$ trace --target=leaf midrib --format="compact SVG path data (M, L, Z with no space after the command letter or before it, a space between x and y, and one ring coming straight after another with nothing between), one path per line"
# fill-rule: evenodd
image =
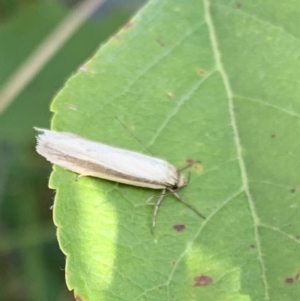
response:
M228 101L228 107L232 129L233 131L235 146L237 154L238 164L240 169L242 184L241 189L245 192L248 202L250 210L254 225L254 235L257 246L258 259L262 269L262 278L264 283L265 289L265 300L270 300L267 281L266 276L266 268L264 264L263 259L260 238L258 230L259 223L259 219L257 215L252 197L250 192L249 183L245 162L242 154L242 150L241 141L239 135L238 127L234 110L234 103L233 99L234 95L226 71L224 67L221 59L221 55L213 22L212 17L210 11L210 4L209 0L203 0L204 11L206 23L208 28L211 45L216 64L216 70L219 71L224 85Z

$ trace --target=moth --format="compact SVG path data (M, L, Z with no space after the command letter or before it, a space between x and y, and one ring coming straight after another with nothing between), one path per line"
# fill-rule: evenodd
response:
M76 173L82 176L90 176L130 185L163 190L155 204L152 225L152 234L155 228L158 209L163 200L165 195L169 192L191 209L200 217L205 218L194 206L186 202L178 195L177 191L188 184L188 180L184 177L178 169L164 160L136 152L114 147L90 140L71 133L35 128L40 133L37 137L37 144L36 148L37 152L51 162Z

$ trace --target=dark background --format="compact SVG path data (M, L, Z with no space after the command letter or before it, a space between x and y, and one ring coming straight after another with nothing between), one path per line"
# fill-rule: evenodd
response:
M107 0L75 33L60 49L32 80L0 115L0 301L42 301L46 300L57 301L74 300L73 294L67 290L64 277L65 258L58 246L55 227L52 221L52 207L55 192L48 189L48 180L52 166L35 152L35 135L34 126L49 128L51 119L50 104L53 98L63 86L65 82L104 42L130 19L145 1L141 0ZM34 52L37 47L68 15L79 1L13 0L0 0L0 93L7 80L12 77L26 59Z

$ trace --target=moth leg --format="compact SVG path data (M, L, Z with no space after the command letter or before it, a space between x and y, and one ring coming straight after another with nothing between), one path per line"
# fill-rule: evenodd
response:
M155 203L153 202L151 202L154 197L154 195L150 197L146 200L146 204L149 205L155 205Z
M153 198L158 197L162 196L160 195L162 194L157 195L156 193L155 195L153 195L147 199L146 204L149 205L155 205L157 201L155 202L151 202ZM165 192L164 196L165 194L165 196L169 194L173 194L173 192Z
M161 194L159 198L155 204L153 216L152 223L151 233L154 234L154 232L156 224L156 220L159 206L160 206L164 198L166 191L166 189L163 189Z
M74 181L78 181L80 178L85 177L88 175L81 174L77 174L76 176L76 180Z
M176 197L176 198L184 204L191 209L199 216L204 219L206 219L206 218L203 214L198 211L196 207L189 203L185 201L180 197L176 191L172 190L169 191L172 192Z

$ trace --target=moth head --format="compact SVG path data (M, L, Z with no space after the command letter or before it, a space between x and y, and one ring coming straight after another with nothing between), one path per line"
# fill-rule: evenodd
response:
M189 179L187 179L181 174L179 174L177 186L177 188L179 188L183 187L187 185L189 181Z

